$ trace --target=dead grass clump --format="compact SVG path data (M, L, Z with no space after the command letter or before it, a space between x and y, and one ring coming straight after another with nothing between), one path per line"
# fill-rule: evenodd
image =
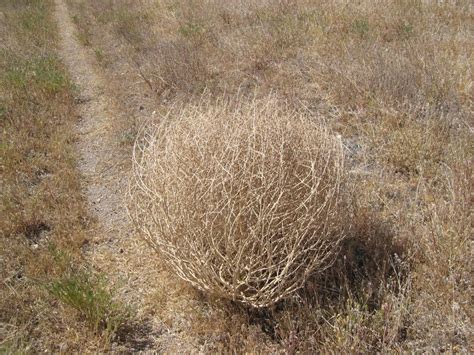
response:
M203 291L258 307L271 305L288 296L301 287L311 273L325 269L336 252L342 236L339 223L343 172L343 156L341 143L322 127L302 117L279 108L271 97L265 102L254 102L241 105L236 109L222 103L189 108L179 110L176 120L147 130L135 148L132 217L146 239L164 257L171 268L182 278Z

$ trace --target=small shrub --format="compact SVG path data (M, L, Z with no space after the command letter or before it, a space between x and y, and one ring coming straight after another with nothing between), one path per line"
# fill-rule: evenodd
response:
M207 104L179 110L175 121L147 129L135 147L135 168L132 189L131 216L145 238L161 255L178 276L196 287L213 295L239 301L255 307L269 306L288 296L301 287L310 274L324 269L334 256L342 234L338 229L341 203L341 182L343 175L343 159L341 143L322 127L297 114L279 108L275 100L271 98L264 102L253 102L232 108L227 104Z

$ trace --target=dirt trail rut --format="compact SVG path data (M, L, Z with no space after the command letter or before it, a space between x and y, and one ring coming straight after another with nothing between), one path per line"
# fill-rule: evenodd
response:
M186 315L192 306L187 298L182 296L183 286L175 283L175 277L171 276L156 263L150 268L150 261L157 256L142 242L133 236L133 231L126 215L125 204L126 191L131 159L130 148L120 143L124 122L131 119L121 105L98 64L92 50L83 46L77 38L75 28L64 0L55 0L55 15L61 38L60 54L78 90L77 105L81 118L78 124L78 138L77 147L80 156L79 169L84 178L84 190L87 196L91 212L98 220L96 229L90 231L90 239L84 251L88 261L93 267L106 275L120 302L137 311L131 331L120 344L115 344L111 350L124 351L131 351L152 349L161 352L196 352L196 339L185 335L189 325ZM156 314L156 299L162 297L161 306L166 308L167 326Z
M114 122L120 115L116 108L116 104L105 92L105 83L95 69L94 60L91 56L76 39L75 29L63 0L56 0L56 17L59 24L61 39L61 52L63 59L69 70L75 84L79 87L80 95L77 100L81 117L79 125L80 139L78 143L81 158L79 167L87 182L87 196L101 225L106 229L107 234L117 233L123 229L126 220L122 200L123 192L126 185L126 177L116 173L122 162L119 160L117 152L120 148L114 137Z
M97 220L95 229L90 231L90 238L84 251L88 261L94 268L106 274L112 287L116 290L121 302L139 308L138 304L143 299L142 274L143 265L131 265L133 260L139 260L146 256L141 247L133 247L133 238L130 238L132 228L126 215L124 199L128 178L129 153L120 145L120 120L125 119L114 97L108 93L106 81L101 75L93 54L84 48L77 39L75 27L69 14L67 6L63 0L55 0L56 10L55 15L60 32L61 42L60 53L78 90L78 96L76 100L81 118L78 124L78 138L77 147L80 158L78 165L84 180L84 188L92 214ZM160 335L162 326L140 316L135 330L125 336L126 340L113 346L114 350L125 351L145 350L156 347L155 335Z

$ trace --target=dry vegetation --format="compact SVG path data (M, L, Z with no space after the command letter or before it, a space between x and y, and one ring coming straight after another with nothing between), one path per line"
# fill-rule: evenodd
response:
M242 100L256 96L264 99L269 92L274 92L289 108L317 121L323 120L343 138L351 184L350 197L351 213L344 218L351 229L335 264L321 276L315 277L297 297L265 313L249 314L226 309L230 322L211 320L222 326L200 329L199 336L222 332L232 351L252 351L266 348L251 335L255 322L288 352L316 349L340 351L433 350L468 350L472 334L470 296L472 177L472 67L472 5L467 1L447 2L425 1L178 1L118 1L98 2L83 0L71 2L83 39L100 52L104 69L113 75L126 62L147 85L160 112L198 100L203 94ZM107 39L101 42L99 32Z
M202 103L197 107L188 106L172 115L180 118L170 121L164 120L159 127L148 127L135 147L135 171L131 194L133 201L130 208L135 223L150 243L179 276L201 290L214 296L242 302L257 308L268 307L289 296L302 287L309 276L325 270L333 259L343 235L341 224L344 208L341 202L341 187L343 176L343 149L340 141L305 117L295 115L279 108L276 100L267 97L263 102L253 101L232 107L224 103Z
M127 313L114 301L101 276L94 272L90 266L83 263L81 247L87 240L87 233L93 223L87 212L76 167L76 155L73 147L76 115L74 111L73 88L56 53L57 30L51 15L53 7L50 1L28 0L10 1L1 0L0 5L0 139L1 159L0 278L0 353L7 353L91 349L102 349L109 341Z
M347 236L333 265L323 273L315 275L289 299L267 309L255 311L230 302L201 298L183 288L183 297L197 298L201 303L190 316L194 323L190 327L207 351L248 352L305 352L468 351L472 348L472 211L473 11L472 2L416 0L391 1L191 0L70 0L70 4L82 43L91 47L107 76L120 83L118 90L130 88L128 84L139 78L147 89L146 96L157 112L169 112L169 121L198 118L191 108L203 101L202 95L214 97L216 102L246 103L256 98L264 101L270 96L286 109L342 135L350 184L345 191L348 212L344 216ZM80 195L71 149L71 88L54 54L55 28L49 24L49 1L0 1L1 71L0 115L2 127L2 257L1 346L16 350L32 344L54 350L84 330L77 324L88 319L86 302L62 301L74 307L50 311L64 291L57 291L57 282L70 274L43 245L46 241L66 250L66 254L76 255L88 221ZM108 336L91 323L92 343ZM123 76L123 67L133 68L136 77ZM157 297L155 309L166 308L166 300ZM102 288L92 279L77 284ZM47 277L47 287L40 287L36 281ZM212 113L212 100L206 100ZM80 273L72 279L82 280ZM52 331L57 338L45 334Z

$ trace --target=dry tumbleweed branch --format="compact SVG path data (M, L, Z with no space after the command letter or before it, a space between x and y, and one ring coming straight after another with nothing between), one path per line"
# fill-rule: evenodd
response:
M160 254L168 265L182 278L202 290L218 296L235 300L257 307L269 306L286 297L302 286L311 273L323 270L334 256L342 234L337 230L340 224L341 182L343 171L343 155L340 140L332 136L323 128L300 115L278 108L275 99L269 98L264 103L256 101L233 108L225 104L206 104L180 109L175 120L144 129L134 148L134 175L131 187L131 216L145 238Z

